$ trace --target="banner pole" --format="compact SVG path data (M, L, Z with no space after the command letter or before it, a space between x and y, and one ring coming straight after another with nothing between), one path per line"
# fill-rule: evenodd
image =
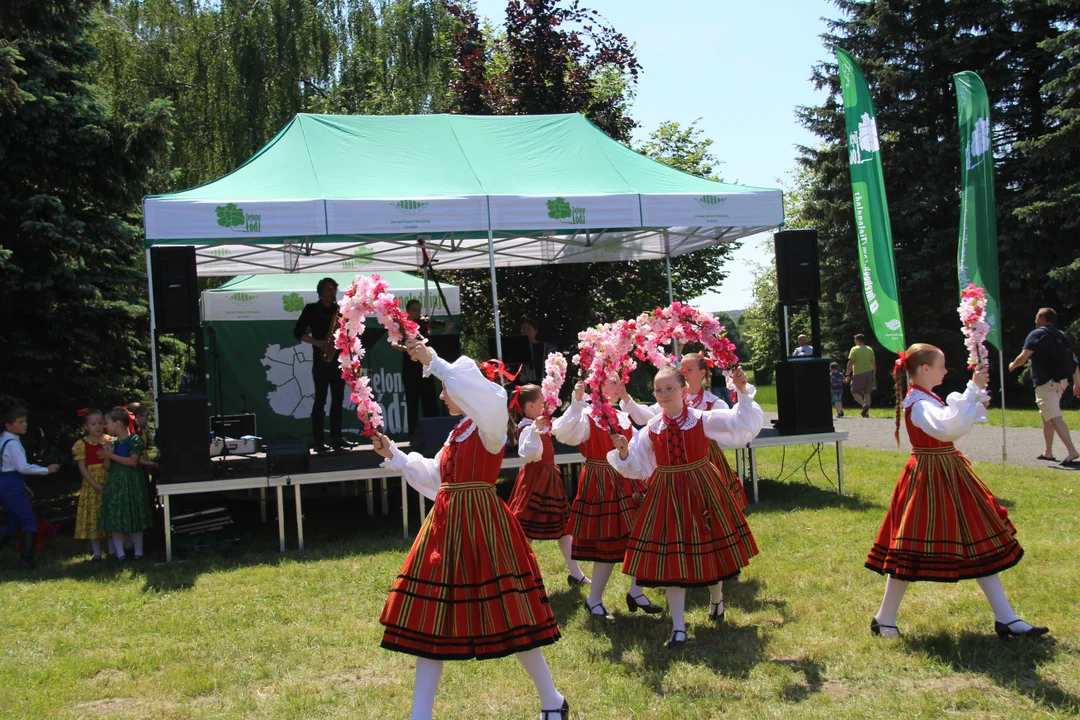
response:
M1003 355L1003 351L999 348L999 362L1000 384L1001 407L1002 425L1002 464L1005 465L1007 461L1007 446L1006 423L1005 392L1005 368Z

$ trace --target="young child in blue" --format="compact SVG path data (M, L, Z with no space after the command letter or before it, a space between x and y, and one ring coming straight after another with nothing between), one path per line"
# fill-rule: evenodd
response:
M845 379L845 375L839 370L839 364L833 361L830 365L831 399L832 403L835 409L837 418L844 416L842 401L843 387Z
M4 547L21 529L22 533L19 569L31 569L35 567L34 558L37 523L30 504L30 495L24 479L25 475L47 475L60 469L58 463L44 467L28 463L19 436L27 431L27 410L21 407L11 407L2 412L4 431L0 437L0 499L7 513L7 522L0 533L0 548Z

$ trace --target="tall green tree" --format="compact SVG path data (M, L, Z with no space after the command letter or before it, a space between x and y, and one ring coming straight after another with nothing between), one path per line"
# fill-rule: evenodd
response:
M0 224L4 229L0 249L0 307L4 307L4 321L0 328L0 389L29 405L32 428L25 441L30 450L45 449L49 460L65 459L75 427L75 411L84 405L111 406L146 396L150 387L144 263L141 238L141 198L162 187L172 121L168 101L156 100L119 112L102 101L101 91L88 82L87 70L97 59L97 50L86 40L94 3L89 0L10 0L0 5L0 187Z
M1049 3L1039 0L1000 0L977 3L944 3L931 0L835 0L842 17L829 22L830 31L822 37L824 46L839 45L857 58L869 82L875 101L904 317L909 340L933 343L944 349L953 369L962 370L964 356L954 293L940 291L955 285L956 234L959 220L959 149L952 73L974 69L986 81L995 120L996 190L999 208L999 247L1007 261L1001 265L1005 345L1018 347L1039 303L1054 304L1061 298L1044 292L1046 273L1060 262L1061 249L1073 243L1067 234L1050 227L1036 229L1013 214L1020 192L1042 181L1039 170L1016 149L1026 140L1042 135L1047 127L1047 112L1056 100L1043 84L1063 73L1065 61L1044 43L1078 21L1076 3ZM820 106L798 108L799 120L822 140L818 146L800 148L800 164L810 172L800 212L805 221L818 228L822 258L822 313L826 354L844 353L854 333L868 330L859 294L855 234L848 182L846 146L838 76L834 63L824 62L814 67L814 82L829 95ZM883 375L892 364L883 354L878 364Z
M628 145L635 125L628 110L640 68L631 44L623 35L581 5L550 0L511 0L507 5L504 25L495 32L484 32L471 5L453 4L449 10L460 23L454 37L454 59L458 74L452 85L451 111L475 114L505 114L582 113L611 137ZM504 332L512 332L521 316L538 318L544 336L566 350L575 343L578 331L597 322L632 316L668 301L665 263L647 262L565 265L498 269L497 278ZM701 176L712 177L717 163L695 122L685 128L676 123L664 123L641 149L660 161ZM725 277L722 267L731 250L727 246L672 260L675 297L688 300L718 285ZM490 274L478 271L457 273L468 329L483 335L492 327Z

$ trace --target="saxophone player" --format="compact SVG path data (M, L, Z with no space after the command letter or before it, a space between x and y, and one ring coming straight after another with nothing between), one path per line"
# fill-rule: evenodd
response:
M342 438L342 417L345 384L337 361L338 353L333 347L332 329L340 310L336 301L338 285L334 279L327 277L320 280L317 285L319 300L305 306L294 328L294 335L297 339L314 347L312 366L314 385L314 402L311 413L312 445L316 453L327 452L323 432L326 398L329 389L330 401L330 446L337 451L350 445Z

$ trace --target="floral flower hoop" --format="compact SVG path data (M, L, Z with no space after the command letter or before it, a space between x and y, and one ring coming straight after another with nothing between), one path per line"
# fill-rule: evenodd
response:
M640 360L649 362L659 369L675 366L679 359L673 354L665 353L665 347L670 347L673 340L681 343L698 342L704 346L709 359L723 370L729 388L733 388L732 371L739 361L735 353L735 345L726 336L727 329L709 313L698 310L676 300L666 308L657 308L651 313L644 313L630 323L635 354Z
M630 373L638 366L632 358L633 342L629 324L624 320L613 323L600 325L579 333L579 352L571 359L580 369L591 398L593 414L601 428L610 432L617 432L619 427L617 412L602 390L610 378L619 378L624 385L628 382Z
M357 416L364 424L364 434L369 437L384 424L381 407L375 400L367 377L363 375L361 362L365 352L360 340L367 314L375 314L379 323L386 327L389 342L402 342L404 338L417 339L419 330L417 323L411 321L389 289L387 283L378 274L368 277L358 276L345 292L343 300L339 303L340 317L338 327L334 334L334 346L340 351L339 360L343 378L350 388L350 400L357 405Z
M545 376L541 384L541 388L544 402L544 414L549 417L558 409L561 404L559 393L565 381L567 370L567 363L563 355L557 351L549 354L545 361Z
M965 337L965 345L968 350L967 368L974 369L977 365L989 365L989 354L985 344L986 338L990 330L990 326L986 319L986 295L984 289L971 283L961 291L961 302L958 308L958 313L962 323L962 332Z

